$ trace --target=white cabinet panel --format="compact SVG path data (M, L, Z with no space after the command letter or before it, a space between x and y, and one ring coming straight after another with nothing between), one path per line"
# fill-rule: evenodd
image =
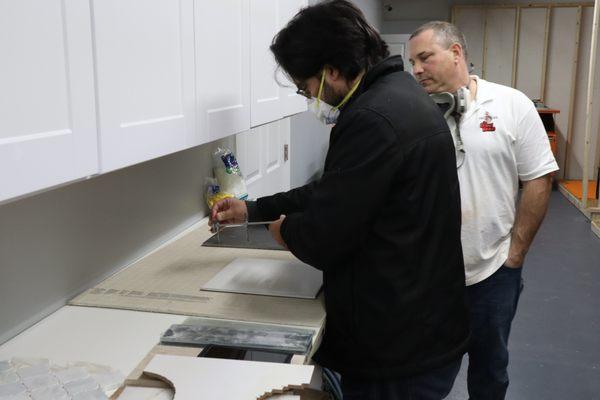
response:
M195 0L195 9L196 76L197 84L198 116L198 133L195 138L196 144L215 140L230 135L248 130L250 125L250 0L227 0L217 1Z
M93 11L101 152L101 171L105 172L144 161L190 147L194 142L195 118L194 69L194 23L193 0L94 0Z
M14 1L2 0L0 6L0 88L0 201L5 200L97 173L98 169L91 34L89 3L76 0Z
M261 164L263 146L262 145L262 141L263 131L265 126L261 126L250 130L236 136L236 147L239 165L244 176L245 181L247 185L251 185L263 177L264 173L264 169Z
M285 75L279 71L279 75L277 79L282 85L280 88L280 93L282 104L282 110L283 116L289 116L298 113L303 112L307 110L307 103L305 98L296 94L297 89L293 83L289 81ZM307 6L307 0L279 0L280 14L280 29L283 29L287 24L296 14L300 9Z
M250 36L251 44L250 48L251 68L251 126L258 126L282 118L283 114L283 106L280 88L275 79L276 65L273 55L269 48L274 36L279 30L280 25L279 6L279 0L250 0Z
M290 189L290 162L285 156L287 146L289 158L290 126L290 121L288 117L268 124L253 128L249 131L236 136L236 147L239 164L245 178L250 199L272 194Z

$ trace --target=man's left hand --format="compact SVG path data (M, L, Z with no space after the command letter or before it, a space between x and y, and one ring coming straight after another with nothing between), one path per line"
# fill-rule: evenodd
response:
M273 223L269 224L269 230L272 236L275 240L278 243L286 249L288 249L288 248L281 235L281 226L286 216L285 215L281 215L279 219Z
M511 268L520 268L523 266L524 260L524 256L519 254L511 254L509 251L509 255L507 259L504 264L506 267Z

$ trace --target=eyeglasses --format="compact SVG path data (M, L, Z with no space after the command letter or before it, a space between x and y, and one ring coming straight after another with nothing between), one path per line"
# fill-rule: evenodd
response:
M300 95L308 99L311 99L312 97L313 96L309 92L304 89L299 88L296 92L296 94Z

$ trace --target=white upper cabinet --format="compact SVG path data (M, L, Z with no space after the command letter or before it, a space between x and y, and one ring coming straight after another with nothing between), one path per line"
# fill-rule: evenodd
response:
M94 91L89 2L75 0L13 1L0 1L0 202L97 173L98 167L96 126L94 104Z
M275 78L276 70L276 64L272 53L269 48L274 36L279 30L281 23L279 9L280 0L250 0L251 10L250 36L251 42L250 51L251 69L251 126L258 126L283 117L283 106L280 88Z
M290 119L282 119L277 121L257 127L236 136L236 149L239 163L244 176L250 198L257 198L279 192L290 190L290 164L289 160L290 124Z
M250 125L250 0L223 0L217 1L195 0L196 81L198 108L198 131L195 144L199 144L248 130Z
M101 171L106 172L175 152L190 147L197 142L195 127L194 32L194 0L93 0L93 18L98 99L98 110L100 135Z
M251 8L250 34L251 96L251 126L258 126L300 112L306 111L307 107L305 99L295 93L296 88L277 67L272 53L269 48L274 37L301 8L307 5L307 0L250 0Z
M307 109L307 103L305 98L295 93L297 89L293 83L289 81L283 73L280 73L278 79L283 84L280 88L281 98L283 110L283 116L287 116L306 111ZM280 14L280 29L282 29L296 14L300 9L307 6L307 0L279 0Z

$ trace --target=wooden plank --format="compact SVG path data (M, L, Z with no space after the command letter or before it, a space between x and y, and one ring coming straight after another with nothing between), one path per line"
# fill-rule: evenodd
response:
M565 8L580 7L578 6L587 7L593 7L595 2L572 2L570 3L536 3L524 4L520 6L523 8L545 8L550 7ZM515 7L515 4L503 4L499 4L491 5L453 5L457 10L462 9L483 9L492 7L495 8L511 8Z
M568 131L568 122L571 111L571 105L569 95L572 89L572 80L564 77L572 77L573 61L576 53L575 40L577 33L577 8L552 9L552 20L556 22L550 23L548 59L547 82L544 102L548 107L560 109L561 113L555 117L557 137L558 156L560 154L559 165L564 168L564 157ZM562 168L561 173L564 177L564 172Z
M552 11L552 7L548 7L547 9L545 29L543 59L542 70L541 93L541 101L545 103L546 95L546 89L547 73L549 46L549 34L550 26Z
M577 86L577 78L579 54L581 30L582 7L580 6L577 10L577 16L575 44L575 56L573 60L573 67L571 81L571 87L569 105L568 130L567 131L567 140L565 144L565 153L563 170L565 178L569 176L569 157L572 145L573 135L574 116L575 114L574 106Z
M512 77L512 87L516 88L517 73L518 67L518 54L520 33L521 13L521 7L518 5L515 18L514 35L513 54Z
M547 10L543 9L522 9L520 15L520 28L517 66L516 77L516 88L524 93L531 99L542 99L542 76L545 70L545 41L547 33L545 30L545 25Z
M487 37L488 15L488 8L486 8L484 12L485 16L484 17L483 40L483 57L482 64L481 75L483 79L486 79L487 54L488 46L487 41Z
M514 48L514 37L515 33L514 28L517 11L515 6L512 8L503 8L499 9L491 8L487 10L485 67L485 79L506 86L512 86L513 74L512 68L515 49Z
M583 8L581 24L580 46L578 62L577 88L575 97L573 121L573 134L569 149L569 178L574 179L581 179L583 167L583 155L585 134L587 90L591 44L594 10L591 8ZM595 150L596 142L596 128L600 122L600 102L594 101L592 114L593 118L592 122L593 132L591 145ZM600 88L596 80L594 92L594 99L600 98ZM596 71L596 79L599 77L598 68ZM591 176L595 177L595 173Z
M483 37L484 26L485 10L481 9L459 10L455 15L456 26L459 28L466 38L469 57L468 61L474 63L474 74L482 77L483 55L484 44Z

